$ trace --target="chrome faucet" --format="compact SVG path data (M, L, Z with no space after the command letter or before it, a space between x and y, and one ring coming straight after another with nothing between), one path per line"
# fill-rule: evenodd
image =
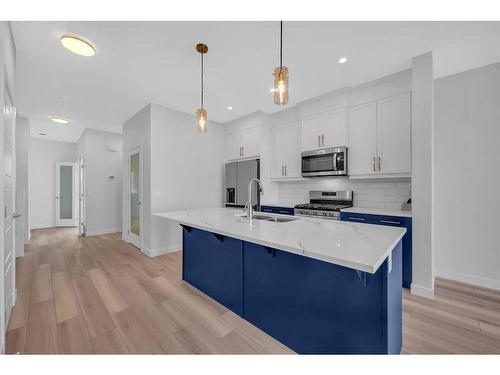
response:
M249 182L248 189L248 201L246 205L247 213L247 217L250 221L251 220L253 219L253 215L252 196L252 188L255 181L257 183L259 188L259 192L262 193L264 192L262 182L258 179L254 178Z

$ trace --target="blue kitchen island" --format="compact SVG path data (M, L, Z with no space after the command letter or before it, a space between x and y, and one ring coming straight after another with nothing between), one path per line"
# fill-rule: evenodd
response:
M183 279L189 283L295 351L302 354L399 354L402 342L402 260L401 241L406 229L305 218L287 218L283 215L267 215L271 217L283 218L284 222L260 219L251 222L238 211L230 209L207 209L156 214L182 224L183 260Z

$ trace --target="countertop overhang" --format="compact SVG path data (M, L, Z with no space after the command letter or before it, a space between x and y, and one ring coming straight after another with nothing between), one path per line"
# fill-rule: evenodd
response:
M244 217L241 210L228 208L212 208L156 213L152 215L174 221L180 224L266 246L358 270L374 274L406 233L405 228L356 223L332 220L301 217L273 214L265 214L270 216L294 218L296 220L280 223L254 219L251 224L248 219Z

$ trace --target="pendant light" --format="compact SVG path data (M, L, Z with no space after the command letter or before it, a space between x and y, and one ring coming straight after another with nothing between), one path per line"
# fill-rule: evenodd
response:
M284 21L280 21L280 63L279 67L276 67L274 71L274 103L278 105L286 105L288 102L288 68L282 64L282 55L283 47L282 49L283 34L283 30L282 26Z
M197 111L197 124L198 132L202 133L206 133L208 131L207 116L207 112L204 108L204 54L208 52L208 47L204 44L200 43L196 45L196 50L200 53L201 57L201 107Z

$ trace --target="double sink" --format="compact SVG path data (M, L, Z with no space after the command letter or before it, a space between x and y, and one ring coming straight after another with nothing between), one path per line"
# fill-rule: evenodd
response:
M297 220L297 218L293 218L281 217L267 215L259 214L254 214L253 216L253 220L260 220L274 222L279 223L283 223L292 221ZM249 216L245 215L241 217L248 218L248 217Z

